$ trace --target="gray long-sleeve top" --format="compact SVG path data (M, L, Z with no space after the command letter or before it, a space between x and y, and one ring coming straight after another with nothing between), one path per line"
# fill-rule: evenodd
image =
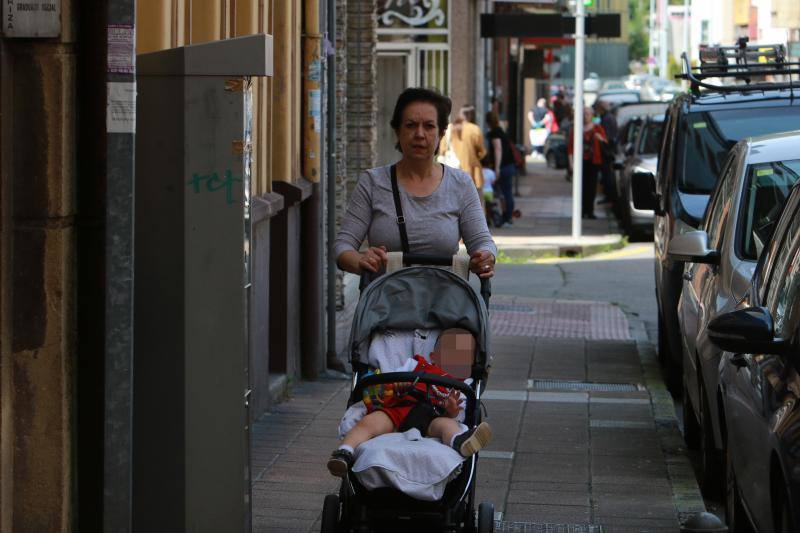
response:
M461 170L444 165L444 175L438 188L428 196L420 197L409 195L400 184L401 203L406 226L411 253L434 255L455 255L458 250L459 240L463 238L468 252L489 251L496 257L497 249L487 226L486 219L477 191L471 178ZM365 171L360 177L351 197L334 245L334 255L337 259L345 251L358 250L366 235L371 246L385 246L388 251L401 251L402 247L390 180L390 165Z

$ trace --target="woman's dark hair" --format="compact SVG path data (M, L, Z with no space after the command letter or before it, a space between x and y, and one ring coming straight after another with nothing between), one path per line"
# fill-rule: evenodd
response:
M432 104L437 109L437 126L439 130L440 137L443 137L446 132L452 107L451 99L432 89L417 87L406 89L399 95L391 118L390 125L394 131L399 130L402 120L402 115L406 107L411 104L417 102L424 102ZM395 147L400 150L399 142Z
M494 129L500 127L499 118L495 112L490 111L485 114L485 120L488 125L490 129Z

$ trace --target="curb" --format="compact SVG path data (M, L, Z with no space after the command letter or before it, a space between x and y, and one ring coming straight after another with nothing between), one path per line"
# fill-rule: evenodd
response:
M675 507L682 527L689 517L707 510L691 463L686 454L686 448L675 412L675 407L671 396L665 385L664 380L653 344L648 337L644 322L627 314L626 312L642 366L646 386L651 397L651 404L661 449L664 454Z
M532 245L529 247L506 247L498 246L498 253L514 261L527 261L546 258L563 257L567 258L586 257L597 254L622 249L625 245L625 238L621 235L614 235L614 240L609 242L582 245L580 244L566 244ZM504 263L503 258L497 262Z

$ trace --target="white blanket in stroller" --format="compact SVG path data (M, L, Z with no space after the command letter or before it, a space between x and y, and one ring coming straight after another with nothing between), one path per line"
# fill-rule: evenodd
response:
M427 501L437 501L443 496L447 483L459 474L463 457L449 446L434 438L423 438L418 430L412 429L403 433L392 433L379 436L361 444L356 450L353 471L361 484L370 490L382 487L392 487L414 498ZM412 331L390 331L375 334L371 341L369 352L369 366L380 368L382 372L411 371L417 364L410 358L415 354L421 354L427 359L433 350L439 334L439 330L416 330ZM340 439L367 413L363 402L357 402L350 407L343 416L339 427ZM463 421L463 409L457 418L459 422ZM468 428L461 423L463 431Z
M379 436L360 445L357 450L353 471L362 485L369 490L382 487L393 487L414 498L426 501L436 501L442 498L447 484L459 474L463 457L451 447L443 445L438 439L423 438L417 429L411 429L403 433L392 433Z

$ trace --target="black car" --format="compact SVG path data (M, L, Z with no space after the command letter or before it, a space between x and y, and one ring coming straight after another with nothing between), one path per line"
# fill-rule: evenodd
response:
M757 531L800 532L800 188L795 186L785 206L771 239L760 257L749 290L737 310L718 316L709 323L707 333L712 342L725 351L720 361L720 399L726 462L726 516L731 532L746 530L741 522L750 522Z
M794 130L800 125L800 101L797 88L786 82L769 83L757 80L764 76L791 73L796 76L800 71L796 66L782 66L785 61L784 46L748 46L744 38L737 46L701 49L701 59L714 58L713 62L704 62L698 67L691 67L684 53L684 78L690 82L691 92L676 96L667 110L656 179L650 194L634 202L638 209L654 209L655 281L658 306L658 355L665 366L669 388L675 393L680 393L683 372L677 306L682 284L684 262L670 258L667 253L667 244L673 236L695 230L702 218L721 167L729 150L742 138ZM744 84L712 85L708 78L730 79L739 77L752 82ZM720 58L729 58L732 62L728 65L721 62ZM759 63L759 57L764 57L767 63Z
M623 147L624 161L615 165L617 170L616 176L617 198L616 214L624 231L631 240L640 240L646 236L652 234L654 213L652 209L639 209L634 203L634 194L647 194L648 186L653 180L656 173L657 163L664 121L664 115L656 115L637 120L636 135Z

